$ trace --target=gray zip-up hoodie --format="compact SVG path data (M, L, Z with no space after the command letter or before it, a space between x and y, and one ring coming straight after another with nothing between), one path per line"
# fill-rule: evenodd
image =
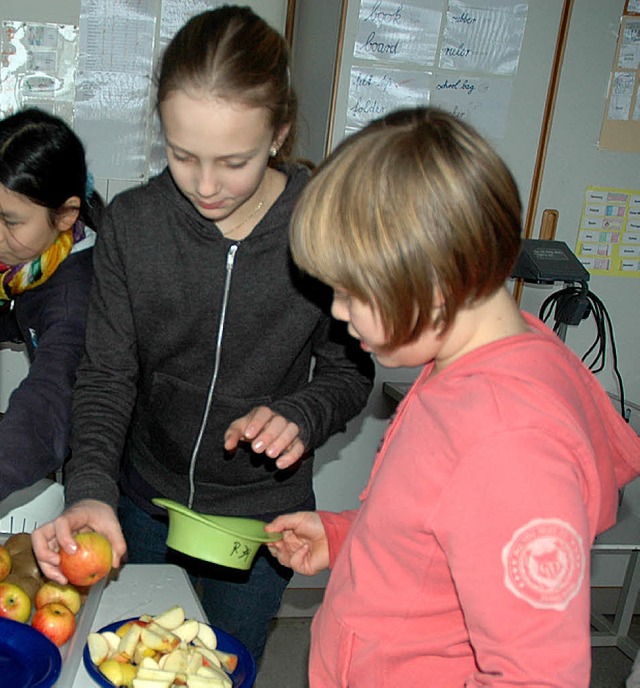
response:
M223 435L231 421L258 405L266 405L299 425L303 442L312 452L363 408L371 390L373 363L348 336L343 325L329 318L330 290L295 271L288 248L288 227L292 208L309 175L305 167L292 167L284 192L248 237L240 242L223 238L214 223L203 218L179 191L167 170L145 186L122 193L111 203L96 247L94 280L89 305L86 353L79 369L74 399L72 458L66 474L67 504L89 497L117 505L119 476L126 493L151 511L150 498L164 496L206 513L259 516L291 510L312 497L312 461L306 458L287 471L277 471L272 460L252 453L245 445L231 456L223 451Z

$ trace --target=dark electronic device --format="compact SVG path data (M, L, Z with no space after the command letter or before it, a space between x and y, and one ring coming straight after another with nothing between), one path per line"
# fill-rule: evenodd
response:
M522 243L521 250L511 275L512 277L539 284L550 284L560 281L569 283L574 282L587 283L590 277L589 273L565 242L553 240L525 239Z

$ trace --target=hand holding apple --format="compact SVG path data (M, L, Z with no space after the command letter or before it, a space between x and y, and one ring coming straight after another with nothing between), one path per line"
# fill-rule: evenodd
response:
M111 570L113 557L111 545L108 539L100 533L93 531L76 534L74 538L78 549L71 555L64 549L60 551L60 571L71 584L81 586L91 586L108 574Z
M43 574L49 579L63 584L69 582L60 569L61 550L73 554L77 548L74 535L82 532L95 531L104 535L111 542L113 568L119 568L127 549L118 518L114 509L106 503L93 499L84 499L73 504L54 520L44 524L32 532L31 539L36 558Z
M65 644L71 637L75 630L76 622L74 613L65 605L58 603L51 603L46 604L36 611L32 620L31 626L49 638L55 645L59 647Z

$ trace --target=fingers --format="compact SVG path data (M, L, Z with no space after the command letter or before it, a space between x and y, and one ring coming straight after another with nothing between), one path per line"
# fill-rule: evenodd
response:
M72 555L78 549L73 535L88 530L94 530L103 534L110 542L113 554L112 565L115 569L119 567L126 552L126 544L115 511L107 504L94 500L85 500L75 504L53 521L42 526L32 533L32 543L37 560L43 572L48 577L61 583L66 583L66 579L59 569L60 557L59 553L62 548Z
M282 532L286 530L294 531L299 524L303 521L307 512L295 512L293 513L287 513L279 515L269 523L265 525L265 532ZM280 543L276 541L275 545L277 546Z
M270 458L276 459L276 466L280 469L285 469L297 462L306 453L306 448L299 438L299 429L298 425L275 413L267 407L257 407L248 414L232 423L225 434L224 448L228 451L233 451L241 441L250 442L252 451L264 454Z

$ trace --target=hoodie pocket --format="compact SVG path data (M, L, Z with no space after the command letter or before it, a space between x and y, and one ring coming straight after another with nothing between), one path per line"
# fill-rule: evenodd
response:
M155 373L147 408L147 444L155 459L181 476L188 473L193 448L205 415L208 390L163 373ZM231 422L244 415L255 406L269 404L269 398L253 399L241 398L215 393L208 416L200 450L200 456L223 458L224 433ZM228 462L226 466L210 466L202 477L211 481L228 479L233 484L236 480L234 473L239 468Z
M387 669L385 665L385 655L380 651L378 639L367 640L359 636L356 631L343 623L329 610L322 607L312 624L312 639L309 663L309 674L312 686L331 686L337 688L386 688L396 684L387 681Z

